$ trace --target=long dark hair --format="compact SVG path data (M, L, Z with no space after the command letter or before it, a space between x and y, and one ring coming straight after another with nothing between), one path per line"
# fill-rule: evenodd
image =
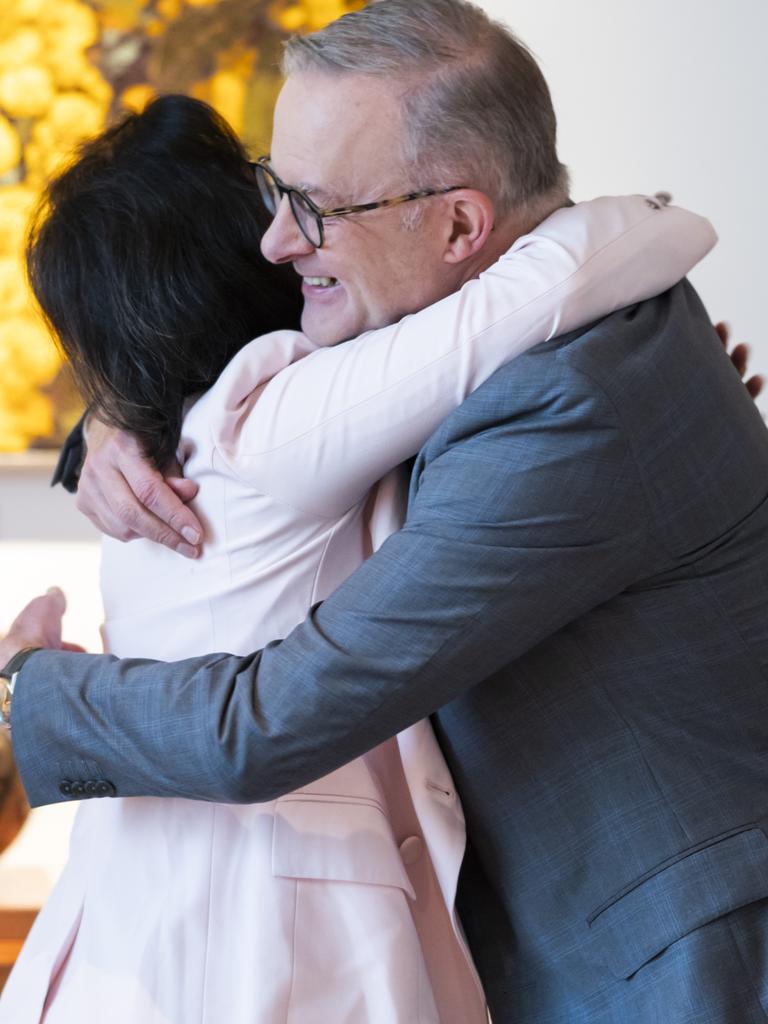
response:
M301 306L299 279L290 267L270 265L260 253L260 241L268 221L243 147L227 123L208 105L181 95L158 98L141 113L129 116L80 148L75 162L49 183L29 233L26 262L31 285L45 316L71 364L84 400L101 419L136 435L148 456L162 469L173 457L177 447L185 398L210 387L232 356L255 336L280 328L298 328Z

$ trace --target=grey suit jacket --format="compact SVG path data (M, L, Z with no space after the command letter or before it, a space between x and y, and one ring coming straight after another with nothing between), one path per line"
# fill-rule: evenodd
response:
M13 739L22 776L33 805L70 798L81 782L108 782L119 795L177 795L241 803L272 799L332 770L430 713L465 806L470 836L459 895L463 920L491 1002L495 1024L726 1021L764 1021L765 969L752 954L768 941L768 836L768 435L689 284L685 284L527 353L499 371L446 421L417 457L406 526L284 641L243 659L221 654L170 665L48 652L33 655L17 681Z

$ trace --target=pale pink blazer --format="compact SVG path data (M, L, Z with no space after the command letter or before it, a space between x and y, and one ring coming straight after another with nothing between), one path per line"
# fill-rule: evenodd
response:
M463 811L429 723L420 722L371 754L284 798L256 806L217 805L178 799L123 799L83 803L74 832L69 865L31 935L0 1004L2 1024L39 1024L48 994L47 1024L291 1024L481 1024L486 1018L483 995L454 911L454 899L465 842ZM711 248L716 237L706 220L634 197L601 199L557 212L462 291L395 325L335 347L318 349L302 334L284 331L254 340L235 357L215 384L185 414L180 450L186 474L201 485L195 508L207 530L203 558L193 563L148 542L104 543L105 647L117 655L172 659L218 651L246 653L288 633L403 522L407 476L397 467L417 451L446 415L505 362L539 342L668 288Z

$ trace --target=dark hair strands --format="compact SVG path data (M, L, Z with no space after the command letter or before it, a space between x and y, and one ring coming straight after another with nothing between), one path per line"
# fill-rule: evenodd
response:
M261 256L260 241L269 222L252 175L245 150L227 123L207 103L172 94L155 100L141 114L131 114L80 148L73 163L49 183L32 223L27 246L27 266L31 285L44 315L69 362L84 400L98 417L135 435L149 458L162 470L174 459L186 399L211 387L233 355L253 338L276 329L298 328L302 304L299 279L290 267L272 265Z

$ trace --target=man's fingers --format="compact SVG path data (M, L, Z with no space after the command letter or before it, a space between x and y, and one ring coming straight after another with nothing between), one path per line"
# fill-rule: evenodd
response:
M76 498L77 509L88 518L100 532L124 542L138 538L138 534L125 523L121 521L114 505L122 500L130 502L131 492L120 473L111 471L105 479L106 491L103 491L97 478L93 474L85 480L81 477Z
M755 375L746 382L747 391L754 400L762 393L765 382L763 377L759 375Z
M189 558L196 558L199 552L196 546L189 543L171 526L152 512L140 502L128 484L123 482L116 504L115 513L117 519L131 534L154 541ZM174 497L174 501L182 508L185 506ZM195 532L195 536L199 538L199 533ZM148 492L143 491L145 497Z
M188 557L197 557L202 534L201 524L184 503L194 497L194 485L173 488L164 481L163 477L148 460L136 438L122 431L94 421L88 424L86 439L88 451L81 475L77 506L102 532L123 541L142 537L164 545Z
M193 481L182 477L174 476L166 477L166 482L178 497L182 501L186 504L195 498L199 490L199 485Z
M100 532L119 540L124 541L131 539L131 532L128 527L121 523L114 513L112 505L115 495L120 493L125 486L122 474L110 466L105 466L100 472L93 468L97 458L89 456L83 465L75 501L77 509L90 520Z
M128 541L141 537L163 545L187 557L196 558L203 535L202 525L186 504L197 494L197 485L176 475L170 485L147 459L136 439L130 435L94 421L87 430L88 453L82 471L78 490L77 507L100 531L121 541ZM174 473L180 473L179 466L173 466Z
M129 519L119 516L129 527L144 536L180 551L179 544L184 543L188 546L196 546L202 540L202 528L196 517L172 488L159 473L147 474L145 466L143 473L134 479L126 474L126 481L138 501L140 507L150 513L154 520L164 524L163 540L158 540L158 536L143 532L142 525L149 522L143 515L139 515L134 507L130 506L125 509L130 515Z
M185 541L171 528L143 507L130 485L121 474L112 472L108 477L106 490L102 492L94 486L90 491L86 502L85 498L78 502L78 507L97 527L100 531L123 542L143 538L149 539L189 557L196 558L199 552Z
M79 653L87 653L86 648L80 645L64 641L61 645L61 650Z

